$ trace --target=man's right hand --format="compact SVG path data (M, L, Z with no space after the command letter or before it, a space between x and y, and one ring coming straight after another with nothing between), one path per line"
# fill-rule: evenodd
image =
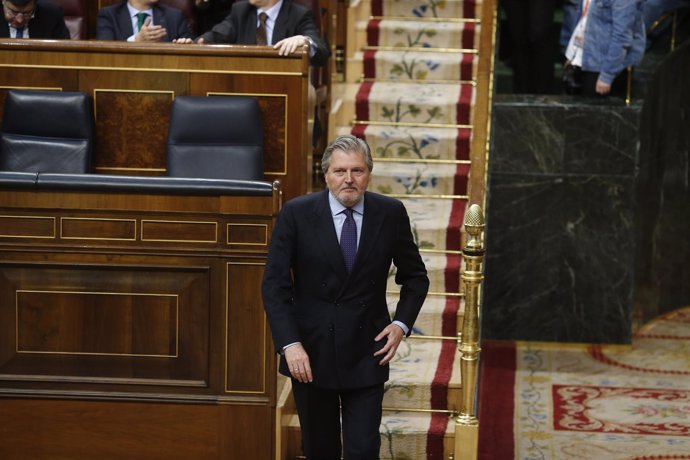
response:
M311 370L309 357L301 343L297 343L290 346L284 350L284 356L288 365L292 377L301 383L309 383L313 381L312 371Z
M134 41L139 42L159 42L163 40L167 35L167 30L161 26L156 25L150 26L152 19L151 17L147 17L141 29L135 36Z

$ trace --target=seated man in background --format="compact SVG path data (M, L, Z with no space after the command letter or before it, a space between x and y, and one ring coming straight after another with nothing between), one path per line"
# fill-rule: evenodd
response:
M98 13L96 38L102 40L125 40L131 42L152 42L171 41L175 39L192 37L192 33L187 20L180 9L158 4L158 0L128 0L119 4L101 8Z
M5 19L0 26L0 37L7 38L63 39L70 39L70 33L65 23L63 11L61 7L48 2L33 0L1 0Z
M303 46L309 46L309 53L312 65L323 65L330 55L330 50L318 34L311 11L304 7L296 4L291 0L250 0L248 1L238 1L233 4L230 15L210 30L197 38L196 43L202 44L223 43L253 45L270 45L279 50L280 55L288 55ZM192 40L174 40L178 43L192 43Z

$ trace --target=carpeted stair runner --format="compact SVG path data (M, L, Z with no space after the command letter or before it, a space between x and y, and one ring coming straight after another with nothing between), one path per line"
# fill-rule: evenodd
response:
M340 86L337 107L340 123L333 129L336 134L351 133L366 140L371 147L375 165L369 189L401 199L405 205L430 278L430 293L415 325L413 335L402 343L391 365L391 378L385 387L381 459L444 459L452 451L454 423L450 413L458 408L461 383L456 339L463 309L460 293L460 238L468 192L468 178L471 172L472 111L475 99L480 23L477 18L479 3L475 1L431 0L364 0L351 4L350 18L357 42L347 58L348 82ZM390 311L394 314L397 298L395 270L392 266L388 284Z
M359 54L356 59L362 60L362 76L367 79L411 81L470 81L475 73L476 61L476 53L433 53L418 51L402 51L379 50L371 49Z
M444 0L416 1L412 2L396 0L371 0L371 15L376 16L401 17L436 18L477 18L480 11L481 0Z

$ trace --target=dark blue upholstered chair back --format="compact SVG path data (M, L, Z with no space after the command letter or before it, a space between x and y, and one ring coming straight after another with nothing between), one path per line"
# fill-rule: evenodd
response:
M213 96L209 97L181 96L176 98L173 104L168 135L167 158L168 175L174 177L191 177L217 179L263 180L263 129L260 109L256 98L247 96Z
M2 128L0 135L0 170L21 172L86 173L90 171L94 137L94 121L91 100L86 94L79 92L9 90L4 109Z

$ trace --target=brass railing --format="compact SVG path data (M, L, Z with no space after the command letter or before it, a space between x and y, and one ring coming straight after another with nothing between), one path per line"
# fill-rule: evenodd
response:
M464 268L461 273L461 280L464 291L465 305L462 328L458 338L459 342L461 381L462 386L460 411L455 420L455 440L454 459L459 460L476 460L478 453L478 442L479 422L476 411L476 402L480 348L479 343L479 320L481 285L483 280L484 242L483 244L484 217L481 206L474 204L469 207L465 217L466 242L462 250L464 262Z

